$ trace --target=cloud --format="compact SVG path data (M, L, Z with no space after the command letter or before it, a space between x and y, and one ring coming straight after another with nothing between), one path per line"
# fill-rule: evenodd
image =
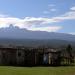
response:
M48 7L48 9L42 13L47 14L49 14L51 12L57 11L57 9L55 9L55 5L53 4L49 4Z
M63 21L64 20L75 20L75 12L74 10L73 12L74 8L71 8L70 11L67 12L61 15L56 17L49 18L45 17L47 18L41 17L26 17L23 19L19 18L6 15L0 14L0 27L7 27L11 24L14 24L12 25L17 26L21 28L26 28L30 30L39 30L44 31L42 30L47 31L57 31L61 29L62 27L55 26L52 24L54 23L58 23ZM53 25L53 27L50 26L50 24ZM37 28L37 27L39 24L39 28ZM41 24L42 26L41 28L40 26ZM49 27L47 27L48 24Z
M51 26L47 27L42 27L34 28L34 27L27 30L39 31L44 31L51 32L55 32L63 28L60 26Z
M75 20L75 12L70 11L70 12L65 13L65 14L58 17L54 17L54 19L61 21L60 22L64 20Z
M6 27L7 25L7 27L11 24L16 25L14 26L19 26L20 28L24 28L33 27L37 25L44 25L51 24L56 22L60 22L64 20L70 20L75 19L75 11L71 11L70 9L70 11L65 13L65 14L55 17L50 18L38 17L26 17L23 19L14 17L8 16L2 14L2 16L0 13L0 27Z
M0 28L3 27L9 27L10 24L14 24L12 25L17 26L21 28L25 28L30 30L34 30L47 31L56 31L62 28L59 27L57 26L50 27L52 26L47 27L48 24L53 24L51 23L57 22L57 20L49 18L37 17L25 17L24 19L13 17L8 16L4 16L2 17L1 15L0 20ZM39 28L37 28L37 27L39 24ZM42 26L41 28L40 26L41 24Z
M71 11L67 12L59 17L58 18L62 20L75 20L75 11L72 10L75 10L75 7L70 8L70 10Z
M51 4L49 6L48 4L49 10L50 13L52 11L53 12L57 10L56 8L55 10L55 6L57 5Z
M69 9L71 10L75 10L75 6L71 8Z
M8 17L8 15L0 14L0 17L4 18L2 17Z
M58 10L54 8L50 8L49 10L42 12L45 14L49 14L49 13L57 11Z
M70 32L72 33L68 33L74 35L75 35L75 32Z
M62 15L56 17L50 18L52 19L58 21L56 22L60 22L64 20L75 20L75 6L74 6L69 9L71 10L67 12ZM52 11L56 11L58 10L54 8L50 8L47 12L44 12L47 14ZM55 6L53 5L48 5L51 6Z
M13 24L13 25L20 22L21 24L22 20L18 18L8 17L2 17L4 18L0 17L0 27L7 27L11 24Z
M9 24L18 25L22 25L20 26L21 28L24 27L22 28L27 27L34 25L38 25L43 24L41 25L45 24L49 24L54 22L58 22L57 21L53 19L47 18L37 17L39 18L33 17L26 17L23 19L12 17L6 17L4 18L0 17L0 28L2 24L3 25L11 25Z
M58 21L59 22L63 21L64 20L75 20L75 11L71 11L74 10L74 7L73 9L69 9L71 10L67 12L62 15L55 17L53 17L53 19Z
M57 6L54 4L50 4L47 6L52 7Z
M51 11L53 12L57 10L53 8L48 10Z
M47 11L42 12L45 14L49 14L51 12Z

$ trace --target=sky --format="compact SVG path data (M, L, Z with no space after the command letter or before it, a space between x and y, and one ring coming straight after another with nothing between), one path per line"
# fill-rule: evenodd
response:
M75 34L75 0L0 0L0 28L5 27L9 27L10 24L14 25L12 26L17 26L21 28L25 28L29 30L38 31L38 30L41 31L55 32L66 33Z

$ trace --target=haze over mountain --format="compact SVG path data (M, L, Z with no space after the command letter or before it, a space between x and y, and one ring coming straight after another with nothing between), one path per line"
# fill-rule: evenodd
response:
M4 38L15 39L53 39L64 40L71 41L75 41L75 35L74 35L63 33L50 32L42 31L31 31L24 28L25 29L20 29L20 28L16 26L11 25L8 27L4 28L0 28L0 38Z

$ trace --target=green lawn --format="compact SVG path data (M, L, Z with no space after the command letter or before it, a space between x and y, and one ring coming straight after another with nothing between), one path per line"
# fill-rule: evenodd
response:
M4 66L0 66L0 75L75 75L75 67L71 66L67 67L18 67Z

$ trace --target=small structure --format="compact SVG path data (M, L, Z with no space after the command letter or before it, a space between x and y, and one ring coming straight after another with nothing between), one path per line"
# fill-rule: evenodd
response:
M61 58L61 51L56 49L48 49L44 50L45 51L41 54L43 55L42 59L43 57L43 63L41 64L48 65L60 65L61 61L60 56Z

